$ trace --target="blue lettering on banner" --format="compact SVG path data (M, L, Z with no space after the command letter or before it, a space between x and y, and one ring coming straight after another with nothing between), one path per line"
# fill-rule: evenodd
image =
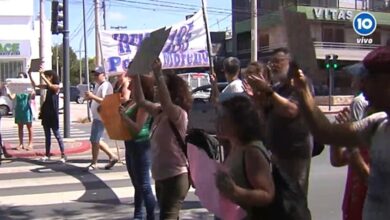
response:
M180 52L182 53L188 50L189 44L189 40L191 39L194 26L193 22L181 27L178 29L171 32L169 37L168 38L165 46L163 50L163 53L176 53Z
M199 51L198 52L190 53L163 53L164 61L164 62L163 66L169 68L192 67L190 66L207 66L209 63L208 51Z
M137 34L132 34L120 33L116 34L113 34L112 37L115 41L118 41L118 54L121 55L131 54L131 50L130 46L134 46L139 47L144 39L150 36L150 33L148 33L142 34L144 33Z
M108 67L108 72L115 72L117 71L117 67L121 64L121 58L119 57L110 57L107 59L109 68Z

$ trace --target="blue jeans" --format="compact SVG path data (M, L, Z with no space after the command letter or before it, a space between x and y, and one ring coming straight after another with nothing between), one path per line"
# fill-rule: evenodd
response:
M45 155L48 157L50 156L51 144L51 130L52 130L54 135L58 142L60 149L62 155L64 155L64 145L63 140L60 133L59 129L51 128L50 126L44 125L43 125L45 136L45 145L46 151Z
M143 219L142 207L144 202L146 209L147 215L147 219L150 220L154 219L154 210L156 203L155 197L152 191L150 179L151 160L150 149L150 141L142 141L138 142L134 141L125 141L126 155L125 153L126 163L127 169L133 185L135 189L134 200L134 219Z

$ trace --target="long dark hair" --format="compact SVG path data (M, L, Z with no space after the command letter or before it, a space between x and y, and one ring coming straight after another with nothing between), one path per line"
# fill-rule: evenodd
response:
M189 90L187 82L182 79L182 78L178 76L172 71L164 71L166 79L167 87L168 89L173 103L179 106L188 113L190 111L192 104L192 96Z
M260 117L257 110L254 105L249 98L241 95L236 96L231 98L227 100L222 102L222 106L227 113L225 116L229 118L234 125L237 136L241 143L246 144L257 140L261 140L263 136L262 132L263 130L261 126L262 125Z
M53 70L46 70L48 71L44 71L44 75L48 77L52 77L51 79L51 83L54 84L59 84L60 82L58 74Z

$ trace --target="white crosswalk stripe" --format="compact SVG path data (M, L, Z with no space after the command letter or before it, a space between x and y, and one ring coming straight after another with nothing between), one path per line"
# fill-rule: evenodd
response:
M14 126L1 129L1 133L3 141L11 142L13 143L17 143L19 139L18 138L18 129L16 125L14 125ZM71 125L70 130L70 137L74 139L81 140L88 140L90 136L90 135L89 131L84 131L76 127ZM33 128L33 138L34 142L41 142L45 140L45 136L44 131L42 126L38 124L34 124L32 128ZM24 141L27 142L28 140L28 134L26 126L24 129ZM60 125L60 134L62 135L64 134L62 125ZM54 140L54 135L52 135L52 139Z
M84 169L88 161L79 157L73 161L66 164L55 163L42 163L35 161L31 161L20 166L12 166L0 167L0 207L16 207L33 210L46 209L54 209L60 207L71 207L75 209L82 205L94 203L98 203L110 205L119 204L127 211L126 218L117 218L120 219L131 219L133 207L132 204L134 192L134 187L131 186L131 182L125 165L117 164L113 169L108 171L101 169L89 172ZM199 206L194 208L183 210L180 217L187 217L183 219L213 219L211 214ZM87 211L83 211L82 216L67 216L67 219L87 219L84 217L94 214ZM40 216L39 219L59 219L48 216ZM203 213L201 217L193 217L195 212L197 216ZM192 188L189 194L193 194L194 190ZM155 195L154 185L151 186ZM98 212L103 212L106 210L98 210ZM0 215L1 217L2 208L0 208ZM90 158L86 154L85 159ZM118 219L113 217L108 219Z

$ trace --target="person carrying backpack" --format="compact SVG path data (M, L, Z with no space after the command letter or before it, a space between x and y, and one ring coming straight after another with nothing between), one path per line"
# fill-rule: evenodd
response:
M270 164L260 148L263 146L260 140L261 134L260 123L255 123L260 120L257 111L248 98L241 96L237 96L222 102L222 107L218 108L217 127L217 132L218 138L226 138L232 145L231 151L224 162L223 168L218 171L216 175L216 184L221 194L247 211L247 219L272 219L266 207L273 202L275 194L274 183L272 177Z

